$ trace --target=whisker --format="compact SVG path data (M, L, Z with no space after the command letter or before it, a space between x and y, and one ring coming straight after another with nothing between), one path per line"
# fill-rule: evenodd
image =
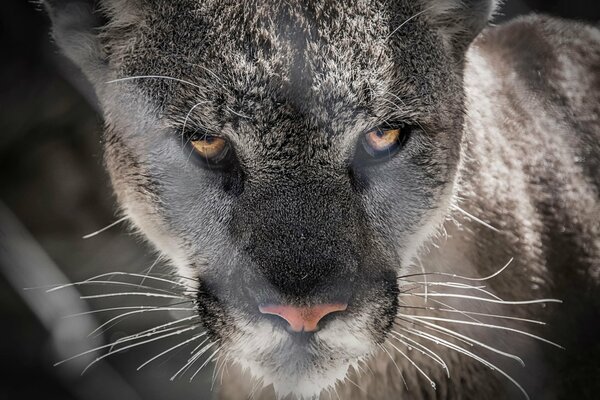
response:
M117 340L113 343L113 347L126 341L134 340L141 337L145 337L161 333L167 330L167 328L173 330L181 328L178 326L172 327L175 325L185 322L193 320L200 317L196 315L186 317L173 321L148 329L124 337Z
M475 296L457 294L443 293L429 293L428 296L431 297L445 297L467 299L506 305L529 305L533 304L554 303L562 303L562 301L557 299L540 299L517 301L500 300L484 298ZM424 293L412 293L402 294L401 292L400 296L424 296Z
M524 361L519 357L511 353L506 352L498 349L487 344L479 341L450 329L430 322L416 319L416 321L428 326L433 326L443 331L449 332L457 336L462 338L491 351L516 361L524 367L525 365ZM415 321L415 319L412 320Z
M104 232L109 229L123 222L129 218L128 216L125 216L98 230L89 234L83 236L82 239L88 239L93 237L99 234Z
M82 352L68 358L55 363L54 365L55 367L65 363L72 360L83 356L92 353L96 352L103 349L112 347L116 345L120 341L116 341L116 342L111 343L95 347L95 348ZM125 342L137 339L137 338L151 336L151 335L145 335L147 336L143 336L133 337L126 340L121 340L121 342ZM157 333L153 333L152 335L153 335Z
M554 346L561 349L565 348L551 341L531 333L517 329L509 327L478 322L477 323L468 321L436 317L426 316L412 316L412 318L423 320L437 321L444 322L462 324L474 326L478 326L493 329L503 330L512 332L527 336L537 340Z
M90 282L95 281L101 278L116 276L124 276L139 277L161 282L168 283L180 286L187 288L187 286L179 282L158 277L148 275L148 276L142 274L125 272L111 272L105 273L87 279L83 281L66 284L51 285L52 288L47 292L51 292L74 286L81 284L85 282Z
M407 391L409 391L409 389L406 381L400 368L393 357L389 352L383 345L379 344L377 345L387 354L394 365L398 371L401 378Z
M396 28L387 36L385 38L386 41L392 36L400 29L409 22L415 18L428 11L434 7L432 6L431 6L415 14L408 18L401 24Z
M412 325L419 325L423 326L427 329L429 329L438 333L449 337L453 339L461 342L470 347L474 347L474 343L473 343L467 339L465 339L456 335L451 332L442 331L434 326L428 326L419 323L419 321L405 319L400 316L397 316L396 319ZM400 325L396 328L401 329Z
M501 231L490 224L480 219L468 212L464 210L457 205L453 203L452 208L453 208L466 216L471 219L485 227L495 232L500 233L501 233Z
M400 276L396 279L403 279L413 277L423 276L428 275L443 276L465 280L470 281L486 281L491 279L497 276L507 269L515 258L511 258L506 264L497 271L490 275L486 277L482 278L477 278L467 277L451 273L439 272L417 273L409 274Z
M216 342L212 342L206 345L197 352L190 357L185 365L176 372L170 379L172 381L177 378L180 374L184 374L195 362L200 357L213 346Z
M434 381L407 355L401 350L391 342L387 342L396 350L406 359L416 368L418 372L422 374L429 382L434 389L435 390L436 389L436 385Z
M210 362L213 357L217 354L221 347L218 347L204 362L196 371L192 376L191 375L190 382L191 382L198 373ZM214 342L215 344L218 342Z
M450 377L450 373L448 368L446 364L441 357L420 343L404 335L394 331L390 331L394 339L405 345L409 350L413 348L421 353L431 359L438 364L445 370L448 377ZM412 343L408 343L405 339L411 342Z
M132 296L142 296L149 297L166 298L182 300L190 299L186 297L164 294L148 292L122 292L118 293L107 293L95 295L90 295L80 296L80 299L88 299L107 298L111 297Z
M517 381L504 371L495 365L481 357L455 344L421 331L413 329L411 329L415 335L423 338L430 341L456 351L469 357L479 362L493 370L497 371L505 377L515 385L523 394L527 400L530 399L527 393L521 385Z
M75 286L96 285L94 284L101 285L105 285L133 287L149 290L156 290L156 291L168 294L176 295L178 293L165 289L152 287L129 282L111 281L92 280L90 281L86 281L78 282L70 284L70 286ZM59 289L51 289L46 292L50 293Z
M130 310L155 309L164 308L161 306L124 306L120 307L115 307L100 309L89 311L72 314L66 315L61 318L71 318L80 316L100 313L105 312L117 311ZM189 303L189 301L185 301L187 302L182 302L171 304L172 306ZM191 311L195 310L195 308L192 307L188 308L182 308L182 310Z
M450 287L448 288L462 289L473 290L478 291L487 295L497 300L502 301L500 297L494 294L487 290L485 290L486 286L474 286L460 283L456 282L449 282L423 281L425 282L413 281L407 280L407 282L423 285L425 290L425 303L427 300L427 287L431 286Z
M93 365L111 355L122 352L122 351L162 339L173 336L192 330L197 329L199 325L194 325L189 327L185 328L156 337L151 338L140 342L138 342L112 350L105 354L97 358L86 366L80 375L82 375Z
M459 313L467 318L472 320L476 322L481 322L476 318L463 312L462 311L443 302L435 299L431 299L432 301L433 302L442 306L446 307L451 310L455 311L458 313Z
M190 308L168 307L161 307L159 308L151 308L126 312L114 317L103 323L93 330L88 336L91 336L98 332L102 334L104 326L110 328L116 325L121 320L130 316L142 313L153 312L178 311L186 311ZM116 321L116 323L112 323Z
M155 360L172 351L183 346L200 338L204 336L207 332L206 331L196 335L189 339L174 346L173 346L166 350L151 358L139 366L138 366L137 370L139 371L140 370Z
M209 102L207 101L201 101L192 106L185 117L181 132L182 142L183 145L183 139L188 121L190 116L194 109L203 104L205 104Z
M193 350L189 353L193 355L196 351L206 343L209 339L208 337L204 340L193 349Z
M134 76L121 78L107 81L106 84L110 84L115 83L127 81L141 79L161 79L173 81L189 85L202 90L202 87L189 81L181 79L168 76L156 75L140 75L138 76Z
M463 311L454 309L450 309L436 308L435 310L444 312L457 313L482 316L495 318L513 320L523 322L532 323L542 325L546 325L546 323L542 321L536 320L504 315L492 314L476 312L468 311Z
M159 255L149 268L144 272L144 276L140 282L140 285L144 285L143 284L147 278L151 273L153 269L162 259L162 255Z

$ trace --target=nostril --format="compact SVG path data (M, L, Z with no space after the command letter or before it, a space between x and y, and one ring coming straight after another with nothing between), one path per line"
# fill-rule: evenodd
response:
M323 304L307 307L298 307L286 305L259 305L259 311L263 314L278 316L286 321L293 332L313 332L317 330L318 324L324 317L335 312L345 311L347 308L347 303L334 303L332 304Z

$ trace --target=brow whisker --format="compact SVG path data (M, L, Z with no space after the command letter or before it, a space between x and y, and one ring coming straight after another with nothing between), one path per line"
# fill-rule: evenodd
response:
M145 79L161 79L173 81L189 85L202 90L202 87L189 81L182 79L172 77L168 76L156 75L140 75L138 76L133 76L121 78L110 80L104 83L109 84L123 82L132 80Z

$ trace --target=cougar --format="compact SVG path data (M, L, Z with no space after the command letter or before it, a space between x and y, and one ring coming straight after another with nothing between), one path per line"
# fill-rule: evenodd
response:
M198 346L181 375L213 363L220 398L446 399L591 398L598 394L600 245L600 31L595 27L539 15L526 16L496 27L489 24L499 4L491 0L268 1L212 0L102 0L93 6L83 1L47 1L55 42L76 63L94 88L105 122L105 160L123 217L171 263L170 275L153 279L171 282L173 292L194 310L192 316L127 339L134 344L182 333L180 346Z

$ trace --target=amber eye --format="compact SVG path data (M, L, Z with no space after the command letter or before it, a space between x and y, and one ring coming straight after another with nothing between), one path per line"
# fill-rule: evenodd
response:
M402 140L402 133L401 129L390 129L376 128L369 131L364 135L363 142L363 146L366 152L373 158L377 159L391 156L400 148Z
M205 134L194 134L189 137L188 143L191 148L191 151L202 164L211 168L220 168L225 166L229 162L230 145L228 141L222 137Z
M204 136L192 139L191 143L195 150L199 155L208 159L214 159L220 155L226 148L227 142L222 138L208 135L204 135Z

